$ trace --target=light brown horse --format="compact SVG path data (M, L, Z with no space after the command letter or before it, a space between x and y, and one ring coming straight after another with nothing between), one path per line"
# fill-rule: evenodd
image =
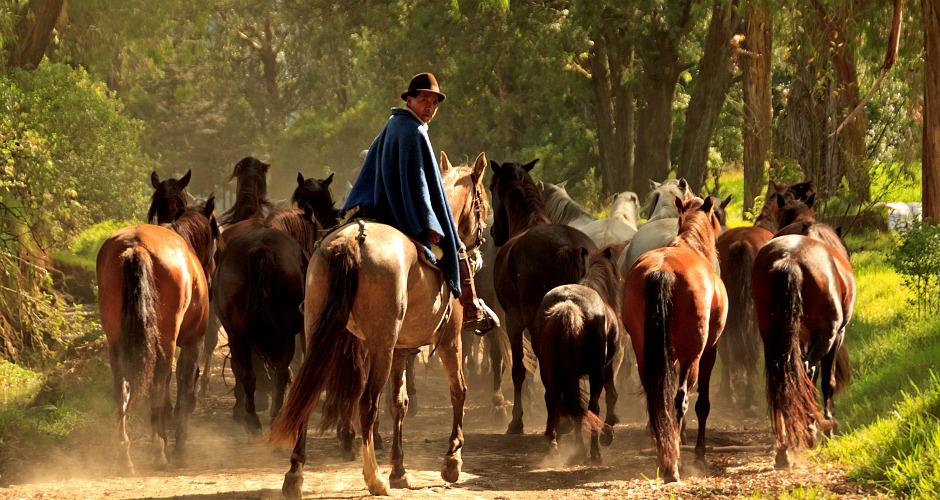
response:
M705 429L710 408L709 381L716 358L717 343L723 329L727 313L727 293L713 263L717 259L715 241L721 227L713 206L713 197L704 199L674 200L680 216L678 235L665 247L648 251L640 256L625 279L622 315L625 327L630 335L647 401L651 429L658 452L658 464L665 482L679 481L680 447L682 423L688 404L688 392L697 381L699 394L695 407L699 425L696 446L696 461L705 466Z
M362 440L363 477L371 494L390 495L389 484L379 477L372 431L377 414L380 396L387 379L391 382L393 428L390 485L397 488L409 487L403 463L402 424L409 402L404 386L405 361L411 349L432 344L438 353L449 378L454 421L441 475L445 481L457 482L462 464L461 451L464 441L462 426L466 386L462 370L460 335L463 310L458 300L454 300L438 269L422 259L414 241L388 225L359 221L345 225L323 238L308 267L304 322L308 348L305 360L285 402L270 430L270 444L294 444L290 467L281 490L287 497L300 498L302 490L307 422L324 389L332 395L332 404L326 405L319 429L321 433L334 428L339 420L347 417L358 402ZM441 162L443 183L459 236L469 251L475 251L482 243L487 198L482 181L487 162L482 152L471 167L446 168L449 162Z
M126 472L134 473L134 466L129 454L130 443L126 430L127 411L143 402L149 390L151 409L151 443L157 464L166 465L166 416L170 411L169 385L174 355L177 345L181 350L177 364L177 426L175 454L181 457L187 437L189 415L195 408L195 384L199 376L198 362L208 322L209 306L207 275L212 275L214 243L219 233L214 214L214 198L210 198L203 206L188 206L173 223L160 226L147 224L121 228L106 240L98 253L96 266L101 323L107 339L114 382L114 397L118 407L119 464Z
M849 381L848 358L843 344L845 329L853 314L856 286L847 250L837 232L827 225L816 221L811 207L815 196L810 195L806 203L796 200L787 201L778 195L778 225L787 224L757 253L752 273L752 292L764 351L768 400L772 406L777 468L786 468L790 466L789 450L814 447L816 440L817 423L821 423L825 432L830 435L835 427L832 404L832 396ZM816 402L815 375L821 363L824 415L820 416Z

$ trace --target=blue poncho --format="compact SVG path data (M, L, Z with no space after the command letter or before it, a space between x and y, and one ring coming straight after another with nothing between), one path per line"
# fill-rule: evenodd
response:
M371 145L357 180L350 193L342 210L343 214L355 207L371 208L370 212L379 222L393 226L426 247L425 255L442 270L445 278L455 296L461 295L457 253L459 242L450 207L444 190L438 165L425 127L408 109L394 108L387 124ZM443 236L438 244L444 253L439 262L430 249L426 230L432 230Z

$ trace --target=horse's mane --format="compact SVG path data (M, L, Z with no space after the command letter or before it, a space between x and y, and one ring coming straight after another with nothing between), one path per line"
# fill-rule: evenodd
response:
M203 267L207 268L213 255L213 243L219 233L216 221L205 216L205 203L187 206L182 213L174 222L161 225L172 230L181 236L190 246L199 259Z
M563 187L553 184L544 181L541 196L546 214L553 223L565 224L583 217L587 217L593 220L595 217L591 213L587 211L571 198Z
M616 311L619 317L621 308L623 285L616 262L625 244L607 245L591 253L589 257L587 271L579 283L598 292L602 299Z
M221 215L219 223L226 225L260 215L274 208L274 203L267 198L266 174L268 165L252 157L246 157L237 164L229 180L237 178L237 189L234 205Z
M702 255L710 262L717 261L716 237L720 228L714 227L718 224L717 217L702 210L704 202L701 198L693 198L679 214L679 229L676 238L671 241L668 246L678 246L683 243Z
M294 208L285 208L272 211L265 219L264 225L269 228L282 230L286 232L296 239L302 246L306 254L310 254L314 249L315 244L318 238L318 224L309 218L313 215L303 210Z

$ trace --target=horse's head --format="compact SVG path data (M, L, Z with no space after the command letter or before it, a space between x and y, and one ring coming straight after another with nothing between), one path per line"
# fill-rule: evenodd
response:
M162 181L155 171L151 174L151 183L155 190L151 198L151 204L148 211L147 219L149 223L154 223L155 219L157 224L162 224L172 222L178 213L193 201L186 191L191 178L191 169L179 179L170 178Z
M815 192L809 194L806 200L793 199L787 200L785 196L780 194L775 195L773 203L776 205L776 213L775 217L777 228L782 229L791 224L804 221L811 222L816 222L815 213L812 208L815 200Z
M725 227L727 224L727 215L726 211L731 202L732 196L730 194L723 200L718 197L710 196L715 214L719 221L721 227Z
M489 201L483 183L483 178L487 164L485 153L480 153L472 166L452 166L446 155L442 150L440 165L443 183L456 225L457 232L467 249L468 253L477 251L482 245L485 239L484 234L489 207Z
M334 202L330 188L334 176L333 172L325 179L304 178L302 174L298 172L297 179L298 185L291 198L291 202L299 208L305 208L306 204L311 207L318 223L325 228L333 227L338 221L338 212L334 207Z
M227 225L254 217L263 217L265 209L270 208L272 204L267 198L267 184L266 177L271 165L252 157L245 157L236 164L231 175L230 179L236 179L236 198L234 204L223 214L221 224Z
M715 201L720 199L713 197L700 198L694 197L688 200L675 199L674 203L678 213L679 224L678 237L685 240L690 246L696 249L709 260L714 260L717 256L715 245L717 237L721 232L721 224L715 210Z
M647 197L649 201L649 209L646 215L647 220L653 220L663 218L677 217L673 208L675 205L673 200L686 200L691 199L694 195L690 187L684 178L678 179L668 179L660 183L655 181L650 180L650 186L651 190Z
M640 208L640 202L637 194L631 191L625 191L616 194L611 202L610 217L619 216L624 218L629 222L636 224Z
M500 165L494 161L490 161L493 172L490 182L490 191L493 196L494 222L491 231L496 246L502 246L511 237L510 218L510 209L509 202L514 193L521 199L525 199L528 191L533 191L538 196L541 204L541 193L529 174L531 170L539 160L537 159L525 164L514 162L507 162Z

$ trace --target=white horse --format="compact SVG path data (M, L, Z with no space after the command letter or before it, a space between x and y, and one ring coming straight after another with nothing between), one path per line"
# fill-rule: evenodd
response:
M556 185L551 183L538 181L537 185L542 193L542 197L546 212L550 220L554 223L567 225L580 230L597 219L572 199L565 189L566 181Z
M647 223L640 226L627 248L621 255L618 265L623 276L627 275L634 262L647 251L664 246L678 234L678 213L675 203L675 199L687 200L695 196L686 180L682 178L665 180L661 183L650 180L651 191L647 197L650 201Z
M640 203L637 194L628 190L615 195L612 201L609 216L592 222L583 227L582 231L590 237L599 248L611 244L619 244L631 241L638 229L637 224Z

